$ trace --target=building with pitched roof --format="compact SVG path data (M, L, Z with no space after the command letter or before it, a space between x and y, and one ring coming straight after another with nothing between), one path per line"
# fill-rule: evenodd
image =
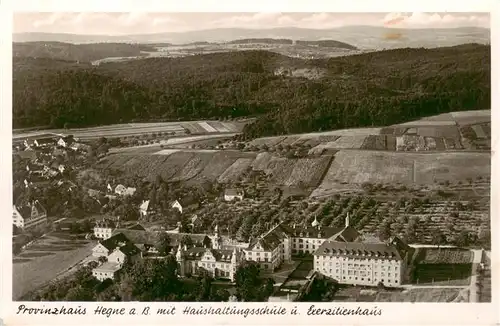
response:
M96 220L94 228L94 236L99 239L105 240L111 237L114 230L117 226L115 222L111 220L107 219L102 219L104 220Z
M124 263L128 259L133 261L141 257L141 250L136 245L126 238L123 233L108 239L99 243L97 247L102 246L105 250L100 251L100 250L94 251L100 253L99 257L104 256L108 260L101 265L93 269L93 276L102 281L106 279L114 279L118 271L122 268Z
M179 276L185 276L189 274L194 275L198 275L202 273L207 273L215 278L222 278L234 281L237 268L244 260L244 254L236 248L232 250L222 249L218 249L203 247L193 247L189 248L179 245L176 254L176 259L179 265Z
M22 229L26 230L45 224L47 221L47 213L45 209L38 200L36 200L28 205L18 206L13 205L13 224Z
M258 263L264 271L274 271L284 262L292 261L292 255L308 253L313 255L314 266L313 270L325 276L333 278L340 283L373 286L377 286L380 282L389 287L397 287L402 284L406 269L409 262L409 247L399 239L395 237L386 242L361 234L349 224L349 215L347 215L344 228L328 227L322 227L315 217L310 227L302 228L290 227L282 223L277 225L261 236L251 240L248 246L244 251L246 260L254 261Z
M396 237L394 237L385 242L381 241L377 241L372 237L361 236L356 230L349 225L349 216L347 216L345 227L333 236L324 241L314 253L314 269L315 271L331 278L342 284L346 284L370 286L376 286L381 283L385 286L390 287L399 287L404 281L407 267L409 263L409 248L403 241Z
M235 199L242 200L243 200L244 194L243 190L230 188L231 189L226 189L224 193L224 200L227 201L234 201Z

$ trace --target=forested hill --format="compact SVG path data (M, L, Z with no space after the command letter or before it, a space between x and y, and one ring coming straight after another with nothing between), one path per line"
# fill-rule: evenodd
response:
M140 56L144 54L140 51L156 51L155 48L147 45L116 43L75 44L59 42L27 42L23 43L13 43L13 57L20 57L48 58L52 59L88 62L109 57L123 57Z
M246 51L200 55L181 58L153 58L94 66L44 59L14 58L13 99L13 117L14 128L48 125L55 127L72 126L85 126L141 120L163 119L168 120L257 116L257 121L245 128L244 137L255 137L267 135L304 132L376 125L387 125L448 111L490 109L490 46L473 44L453 47L432 49L399 49L320 60L299 60L264 51ZM319 78L296 77L292 71L320 71ZM277 69L289 71L289 74L276 74Z

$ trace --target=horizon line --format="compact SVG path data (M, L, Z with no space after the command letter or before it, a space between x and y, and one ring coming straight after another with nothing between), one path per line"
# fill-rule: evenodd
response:
M262 31L266 30L287 29L287 28L294 29L321 31L340 29L345 28L362 27L377 28L395 30L449 30L467 28L482 29L491 31L491 27L467 26L467 25L456 27L427 27L411 28L387 26L367 25L348 25L344 26L327 28L305 28L294 26L288 26L264 28L234 27L207 28L173 32L165 31L152 33L124 34L86 34L62 32L40 32L34 31L12 32L12 35L27 34L50 34L54 35L58 34L84 36L107 36L111 37L130 36L159 35L157 34L177 34L217 30L224 30L237 29L257 31L262 30Z

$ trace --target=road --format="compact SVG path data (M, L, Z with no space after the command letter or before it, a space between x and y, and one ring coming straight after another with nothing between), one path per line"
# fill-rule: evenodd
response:
M478 267L479 265L482 261L482 252L484 252L480 249L474 249L476 250L472 250L473 254L473 260L471 269L471 275L469 302L479 302L479 289L477 285L478 281Z

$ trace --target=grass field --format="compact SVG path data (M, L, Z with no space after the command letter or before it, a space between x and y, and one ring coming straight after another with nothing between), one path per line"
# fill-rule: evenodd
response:
M320 196L339 191L352 190L357 190L362 183L400 184L413 185L413 184L430 185L441 182L449 181L464 180L481 176L489 179L491 162L489 153L446 152L442 153L422 153L404 152L400 153L373 151L342 150L336 153L333 161L320 186L313 192L312 196Z
M17 300L23 295L52 280L72 266L76 264L91 254L91 250L96 244L91 241L79 240L66 236L53 234L42 238L28 248L19 255L13 258L13 277L12 281L13 287L13 300Z

